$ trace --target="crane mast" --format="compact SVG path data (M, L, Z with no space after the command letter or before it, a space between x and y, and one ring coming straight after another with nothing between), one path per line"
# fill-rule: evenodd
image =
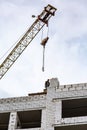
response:
M44 8L44 9L40 15L38 15L37 19L35 21L31 26L26 32L23 36L18 42L16 45L6 58L0 66L0 80L10 68L22 53L27 47L39 32L44 26L45 24L48 25L48 22L52 15L53 17L55 14L56 9L57 10L56 8L49 4Z

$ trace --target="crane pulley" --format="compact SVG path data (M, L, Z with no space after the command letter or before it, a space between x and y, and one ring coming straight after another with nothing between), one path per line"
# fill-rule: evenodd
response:
M23 36L18 42L16 45L6 58L0 66L0 80L10 68L22 53L31 42L39 32L44 26L45 25L49 26L48 25L48 22L51 17L54 16L57 9L51 5L49 3L44 9L40 15L39 15L35 21ZM44 44L46 43L44 42L43 42Z

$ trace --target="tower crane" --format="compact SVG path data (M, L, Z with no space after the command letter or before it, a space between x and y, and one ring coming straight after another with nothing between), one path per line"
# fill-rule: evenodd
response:
M44 26L45 25L49 26L48 25L48 22L51 17L54 16L57 9L51 5L49 3L44 9L40 15L38 15L37 19L35 21L26 32L23 36L18 42L16 45L11 51L2 63L1 62L0 69L0 80L10 68L22 53L32 41L39 32ZM42 44L43 46L46 44Z

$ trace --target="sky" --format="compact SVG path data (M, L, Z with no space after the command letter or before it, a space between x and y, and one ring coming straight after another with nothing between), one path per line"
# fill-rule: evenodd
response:
M87 83L87 0L36 0L38 1L32 0L33 1L27 0L0 0L0 65L9 53L10 53L11 49L8 48L11 48L14 44L15 46L17 42L20 38L33 23L34 22L36 18L32 18L32 15L35 15L36 17L42 12L43 8L49 4L50 4L58 9L57 10L55 16L50 19L49 25L49 40L46 46L45 53L45 70L46 71L42 72L42 57L43 49L41 45L40 45L42 37L42 31L40 31L40 32L26 49L10 69L0 81L0 98L15 97L22 96L26 96L30 93L39 92L43 91L44 87L44 84L47 79L56 78L58 78L60 85L82 83ZM48 31L48 28L45 26L43 30L43 38L47 37L46 36L46 32Z

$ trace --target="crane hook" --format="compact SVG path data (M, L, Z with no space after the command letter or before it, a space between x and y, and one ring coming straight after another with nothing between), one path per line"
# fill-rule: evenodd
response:
M50 37L47 37L43 39L41 43L42 46L45 46L49 38Z

